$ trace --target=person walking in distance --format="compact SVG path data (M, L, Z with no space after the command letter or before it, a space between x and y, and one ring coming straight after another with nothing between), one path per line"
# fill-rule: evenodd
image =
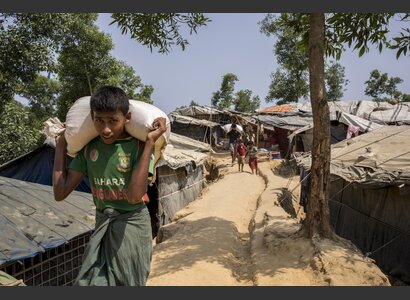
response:
M237 155L236 149L237 145L237 139L241 137L241 133L237 130L237 127L235 123L233 123L227 135L229 139L229 145L232 161L232 166L234 165L235 159Z

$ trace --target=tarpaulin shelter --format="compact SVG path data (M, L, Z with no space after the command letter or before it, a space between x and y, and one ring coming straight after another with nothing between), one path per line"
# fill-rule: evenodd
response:
M77 274L81 265L82 254L94 228L94 206L91 194L75 191L63 201L55 202L52 187L44 185L4 177L0 177L0 269L18 279L22 279L27 285L71 285Z
M47 139L43 145L0 166L0 176L2 176L17 179L29 182L37 183L52 186L52 173L54 161L55 145L55 141L52 139ZM91 191L87 176L85 177L75 190L90 193ZM72 158L67 155L67 161L70 162Z
M211 137L212 135L212 143L215 144L215 141L220 137L221 131L220 124L218 123L203 119L197 119L193 117L175 114L170 113L169 118L172 125L172 132L177 134L182 135L201 142L209 142L210 134L210 130L212 130Z
M171 222L172 218L177 211L196 199L203 189L204 173L203 167L208 155L204 152L210 151L210 146L205 143L199 142L183 136L171 132L170 143L166 148L164 152L164 158L157 163L157 178L156 182L158 190L158 215L161 226Z
M172 114L176 114L186 116L196 117L201 116L209 116L210 114L215 115L221 114L224 113L220 110L206 106L189 106L187 107L179 108L172 112Z
M410 126L405 125L401 126L385 126L352 139L343 141L332 146L330 168L331 180L329 200L330 215L331 223L337 234L352 241L365 253L375 260L378 265L386 272L400 279L405 282L410 283ZM305 208L309 200L310 180L303 180L301 191L301 201ZM305 178L310 170L311 162L311 156L298 159L298 164L302 167L301 178Z
M347 138L349 130L352 128L358 129L360 134L379 128L383 125L397 125L410 124L410 104L406 103L391 104L387 102L364 101L358 100L356 101L334 101L328 102L330 115L329 116L331 123L331 143L333 144L341 141ZM286 133L276 138L280 141L280 147L282 151L282 155L293 151L288 151L289 143L295 145L300 140L302 146L292 148L292 150L305 152L310 151L313 137L313 118L310 100L306 102L276 106L261 109L256 117L264 124L268 124L275 127L278 134L285 130ZM288 134L289 141L285 140Z
M297 130L305 127L309 125L313 124L313 116L309 113L301 113L290 111L286 111L284 112L276 112L272 114L265 114L255 115L252 117L265 127L269 127L273 130L275 138L280 148L281 156L286 157L289 153L290 149L288 136L293 132Z

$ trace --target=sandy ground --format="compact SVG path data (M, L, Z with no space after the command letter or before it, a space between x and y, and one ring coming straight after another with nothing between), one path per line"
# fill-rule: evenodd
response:
M372 286L389 285L388 279L371 260L364 257L351 243L326 240L313 240L302 237L297 233L301 226L299 221L303 214L296 201L299 192L297 176L286 178L274 174L272 170L276 161L260 163L260 176L250 174L249 167L245 165L245 172L239 172L236 165L231 167L229 160L225 158L221 164L225 166L220 172L222 178L207 187L201 197L177 213L172 223L161 228L153 253L152 268L147 284L153 286L271 286L275 285L290 286L368 285ZM284 210L279 202L283 186L294 191L293 207L298 216L294 219Z

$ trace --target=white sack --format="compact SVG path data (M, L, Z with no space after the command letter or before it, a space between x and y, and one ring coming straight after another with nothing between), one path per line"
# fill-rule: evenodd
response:
M87 143L99 135L95 128L91 117L90 108L90 95L79 99L75 102L67 113L65 125L66 128L65 135L67 142L67 154L73 158ZM155 142L154 157L155 163L161 158L163 150L168 142L171 130L170 126L170 122L166 114L158 108L150 104L140 101L130 100L130 105L131 119L125 128L130 135L140 140L145 141L149 131L153 130L152 123L158 117L164 117L166 120L167 131Z
M223 128L225 132L229 132L232 124L227 124L221 127ZM243 129L241 125L237 124L236 125L236 130L242 133L243 131Z
M46 120L44 123L43 133L45 134L47 138L55 138L65 130L63 123L56 117L54 117Z

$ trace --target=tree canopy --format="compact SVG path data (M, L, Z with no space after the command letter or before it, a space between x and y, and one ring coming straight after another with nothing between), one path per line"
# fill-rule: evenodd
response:
M51 72L55 70L55 59L64 36L69 35L69 24L73 22L74 15L68 14L17 14L19 13L8 14L2 13L0 16L0 78L0 112L5 103L12 100L15 94L21 94L27 85L35 81L40 72Z
M217 108L220 109L230 108L232 106L233 102L233 95L235 84L235 82L239 80L238 79L236 75L232 73L228 73L223 76L223 77L220 89L218 91L214 92L211 101L212 105Z
M343 96L344 87L349 83L349 79L345 79L345 69L340 63L332 63L325 65L325 94L326 100L330 101L334 101L341 100Z
M130 34L131 39L135 39L140 43L149 47L152 50L155 46L160 53L167 53L171 50L173 45L178 45L184 50L189 43L188 40L181 35L181 25L185 25L190 29L189 33L192 34L193 32L197 33L197 29L202 26L206 26L210 20L201 13L190 13L186 14L176 13L155 13L151 14L143 13L116 13L112 14L113 20L111 24L116 23L121 30L122 34Z
M298 31L288 27L287 23L280 22L280 16L269 14L259 23L261 32L269 36L274 35L277 39L274 48L275 57L280 67L275 72L271 74L271 81L265 101L269 102L277 100L277 105L293 102L298 102L299 99L306 99L309 95L308 56L308 47L304 44L305 35L298 32ZM325 66L326 90L326 96L329 101L340 100L343 96L343 86L347 85L348 80L345 80L344 68L338 63L331 62Z
M108 34L101 32L95 23L95 18L80 20L73 25L70 36L63 44L58 60L57 75L61 85L61 89L58 99L58 117L63 121L69 108L75 100L86 95L90 95L99 87L103 85L111 85L120 87L126 92L130 99L140 100L145 102L152 103L151 96L153 90L153 86L146 86L141 83L141 78L135 74L135 70L124 62L113 57L110 53L114 46L111 38Z
M241 90L236 93L234 101L234 110L241 112L253 112L257 109L259 108L260 102L259 96L256 96L252 97L252 91L247 89L248 90Z
M124 89L130 98L152 103L151 96L154 89L151 85L144 85L131 66L115 58L110 54L113 44L110 36L100 31L96 25L98 14L92 13L66 13L38 14L16 13L11 14L1 13L0 20L0 111L2 118L0 140L4 150L0 155L0 160L5 161L30 150L44 141L40 131L44 119L55 115L57 108L58 116L63 120L68 109L75 100L85 95L89 95L99 86L107 84L118 86ZM179 31L189 29L191 34L210 21L201 14L151 14L112 14L112 24L116 23L124 34L130 33L132 38L152 49L158 47L160 53L168 53L174 45L180 46L184 50L188 42ZM28 99L28 108L14 100L16 94Z
M40 144L41 131L33 125L29 109L18 102L14 100L6 102L3 110L0 114L0 139L1 143L0 152L0 165L31 150Z
M387 73L381 73L379 70L375 69L371 72L369 79L365 83L366 85L365 94L372 97L374 101L378 101L394 99L399 99L403 94L397 89L397 85L403 82L402 78L396 77L391 77L389 78ZM387 94L389 98L385 97Z

